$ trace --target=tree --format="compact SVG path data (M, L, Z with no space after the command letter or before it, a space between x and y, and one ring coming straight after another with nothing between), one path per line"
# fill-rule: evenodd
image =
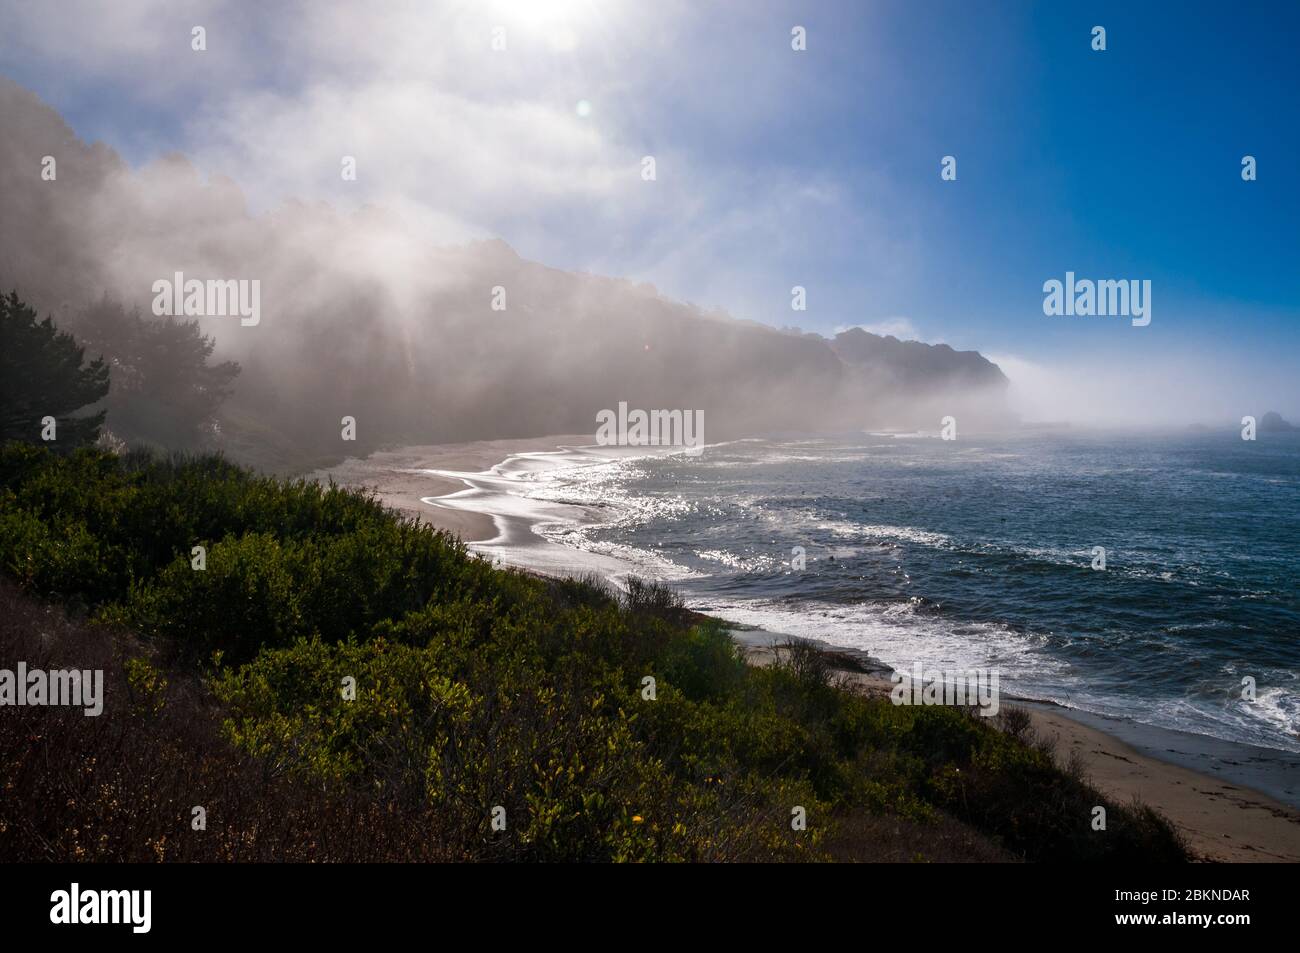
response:
M77 315L72 326L78 337L106 356L112 369L113 382L107 401L108 425L115 435L131 443L146 442L173 448L188 448L203 445L215 430L215 416L240 368L236 362L208 363L216 342L203 335L196 321L144 318L106 297Z
M7 441L12 439L41 443L44 417L53 417L56 423L54 446L65 449L96 441L106 413L102 411L77 417L72 414L102 399L109 391L109 371L100 357L83 367L84 349L71 334L56 329L50 318L38 322L36 310L22 302L15 292L0 297L0 439Z

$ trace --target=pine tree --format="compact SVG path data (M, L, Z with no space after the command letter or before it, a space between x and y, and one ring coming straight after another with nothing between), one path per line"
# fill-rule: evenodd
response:
M43 419L52 416L56 422L55 439L49 445L64 450L97 440L105 411L74 417L75 412L104 398L109 389L109 371L101 358L83 366L84 349L71 334L58 330L49 318L39 321L35 310L21 301L15 291L0 297L0 441L17 440L42 443Z

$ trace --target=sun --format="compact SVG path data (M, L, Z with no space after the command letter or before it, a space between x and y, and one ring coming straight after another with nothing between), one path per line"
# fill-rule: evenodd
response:
M522 26L539 27L561 25L568 25L585 19L591 12L592 0L498 0L493 6L505 18Z

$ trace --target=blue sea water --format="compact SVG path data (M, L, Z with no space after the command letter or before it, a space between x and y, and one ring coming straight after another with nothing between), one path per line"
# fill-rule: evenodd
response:
M744 441L708 447L700 454L645 457L553 470L530 495L591 508L602 515L594 522L539 525L544 536L578 550L618 556L644 573L671 581L694 605L740 623L864 650L896 668L997 667L1004 691L1147 724L1300 753L1300 434L1262 434L1250 443L1235 432L1192 434L1018 434L941 440L932 436L887 434ZM1092 568L1097 546L1106 549L1106 569ZM1255 700L1242 698L1245 678L1255 679ZM806 568L796 568L801 546Z

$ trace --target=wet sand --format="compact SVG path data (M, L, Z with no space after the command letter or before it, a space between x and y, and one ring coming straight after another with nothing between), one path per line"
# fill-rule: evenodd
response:
M465 543L488 541L498 536L498 525L491 515L458 506L442 505L430 499L463 492L470 487L466 480L437 474L430 471L454 471L472 474L490 470L514 454L553 451L562 446L582 446L592 443L592 434L479 441L455 444L420 446L377 452L365 458L350 458L335 466L309 474L310 478L320 480L332 479L341 485L370 488L386 506L457 536Z

